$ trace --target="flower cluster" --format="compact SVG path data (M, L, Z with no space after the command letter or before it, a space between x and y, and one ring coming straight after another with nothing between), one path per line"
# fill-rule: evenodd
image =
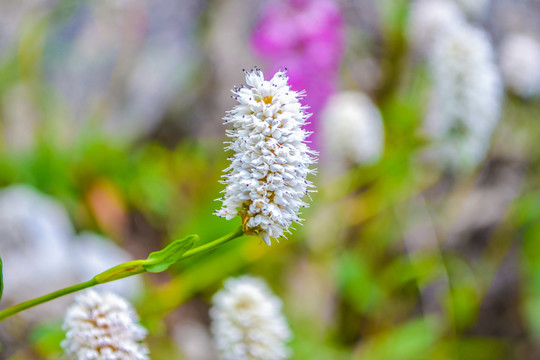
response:
M359 92L350 92L339 93L331 97L322 114L324 145L324 152L327 156L329 162L342 164L346 162L357 164L368 164L377 161L383 152L384 142L384 129L381 115L378 109L367 96Z
M476 19L478 20L484 18L488 11L491 0L454 0L468 16L472 19Z
M149 360L147 347L140 342L146 335L146 330L138 324L138 317L130 304L123 299L111 293L106 293L101 295L94 291L90 290L78 295L74 303L67 311L63 328L67 331L66 339L62 342L62 346L70 358L77 360Z
M424 54L428 53L436 39L450 29L456 26L459 26L465 23L464 17L458 6L452 0L417 0L412 4L409 25L409 36L412 43L416 50Z
M339 68L345 49L345 23L339 7L333 0L280 0L278 1L268 1L261 14L261 20L257 23L252 36L252 43L255 53L262 58L273 72L287 65L291 88L296 91L305 90L309 93L305 100L314 115L306 129L314 133L310 138L313 142L316 149L318 144L318 113L323 107L329 96L335 92L339 74Z
M232 123L232 130L226 131L231 140L227 150L234 151L231 164L225 171L227 173L223 182L226 186L222 209L216 214L228 220L240 215L245 233L260 235L269 246L272 238L277 238L289 229L293 222L299 222L299 209L308 205L302 199L314 186L305 178L314 171L308 167L315 162L314 153L307 147L305 140L307 133L302 128L308 116L299 101L303 94L291 90L287 82L288 78L284 72L277 72L270 81L264 80L263 73L256 68L246 73L246 81L249 86L233 89L234 97L239 103L224 117L225 123Z
M500 51L500 62L502 75L507 86L516 94L521 97L526 98L534 97L540 94L540 43L535 39L526 35L518 34L507 36L502 45Z
M502 91L501 81L495 61L492 47L487 35L481 30L467 25L463 25L448 32L435 43L431 59L431 65L434 84L434 95L432 111L428 117L426 127L437 142L439 149L439 155L446 164L452 167L459 167L465 170L473 167L483 159L488 150L492 133L499 120L500 106Z
M285 318L282 313L282 301L273 294L263 280L248 276L237 278L230 278L225 281L224 288L213 297L213 306L210 311L212 321L211 328L220 360L276 360L287 359L291 354L285 344L291 337L291 333Z

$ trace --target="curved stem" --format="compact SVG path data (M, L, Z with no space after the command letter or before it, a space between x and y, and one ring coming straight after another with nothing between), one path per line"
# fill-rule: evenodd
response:
M127 263L118 265L96 276L88 281L64 288L31 300L26 301L0 311L0 322L9 317L27 309L55 299L62 296L100 284L139 274L146 271L141 267L134 270L134 266L126 266L129 265L141 265L145 260L138 260ZM237 230L213 241L193 249L187 251L181 256L179 261L214 249L244 234L242 227L239 227ZM117 275L115 271L114 270L126 270L119 276L115 276L114 278L106 277L100 282L100 275L111 273Z
M56 291L31 300L26 301L8 308L0 312L0 322L7 318L29 308L33 307L52 300L62 296L70 294L74 292L88 288L99 284L95 279L91 279L91 280L78 284L62 289Z
M199 254L205 252L209 251L238 237L243 236L244 232L241 226L238 229L224 236L206 244L200 246L196 248L186 251L183 255L180 260L182 260Z

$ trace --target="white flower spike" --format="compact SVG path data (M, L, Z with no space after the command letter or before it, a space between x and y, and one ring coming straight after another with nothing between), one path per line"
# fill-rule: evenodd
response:
M146 330L138 324L138 317L130 304L123 299L111 293L99 294L91 289L77 296L75 302L67 311L63 328L67 331L66 338L61 344L70 359L79 360L148 360L148 348L140 342L146 335Z
M423 55L427 55L436 40L447 31L457 26L461 26L465 23L465 19L459 7L452 0L415 0L411 5L409 20L409 37L415 49Z
M279 71L269 80L264 80L262 71L255 68L246 72L246 82L249 87L242 86L233 90L233 98L239 102L224 118L225 123L232 123L232 129L227 131L227 135L231 140L226 150L233 150L234 154L231 158L231 165L225 170L226 174L223 183L227 185L224 191L223 206L216 214L229 220L237 216L241 216L244 233L260 235L267 245L271 245L271 238L277 238L288 232L293 222L300 222L299 209L308 205L301 199L313 189L312 183L306 179L308 174L315 173L309 166L316 162L315 157L316 153L308 148L305 139L310 134L302 129L309 115L299 101L305 93L292 91L287 83L288 79L285 72Z
M431 67L434 83L434 97L431 110L426 120L426 129L435 141L440 158L445 165L454 169L459 168L466 171L471 170L483 160L489 149L491 136L499 120L502 96L502 83L495 60L493 49L487 34L483 31L471 26L465 25L448 32L435 43L431 56Z
M210 310L210 316L212 320L211 327L216 348L220 360L281 360L289 358L290 352L285 344L291 339L292 335L285 318L282 313L282 301L272 293L263 280L249 276L245 276L238 278L229 278L224 283L224 289L215 294L212 300L213 306Z

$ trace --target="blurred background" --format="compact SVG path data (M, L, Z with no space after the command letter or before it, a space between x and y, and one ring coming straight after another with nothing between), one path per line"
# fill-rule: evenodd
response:
M305 220L287 239L268 247L254 236L234 241L210 253L178 263L165 273L139 276L102 286L132 300L148 332L151 359L215 359L209 327L209 301L227 277L248 274L264 278L284 303L284 311L295 337L290 344L294 359L465 359L540 359L540 181L540 2L533 0L157 0L93 0L0 0L0 255L4 264L4 292L0 309L84 280L118 263L146 256L176 239L196 232L202 245L239 227L240 219L227 221L214 215L223 185L217 182L228 163L223 144L226 129L221 119L234 103L229 89L244 82L243 68L262 67L268 79L277 69L287 68L292 88L307 91L304 103L311 108L311 146L321 153L317 176L312 178L318 189L303 216ZM0 324L0 359L61 359L62 320L71 295L23 313Z

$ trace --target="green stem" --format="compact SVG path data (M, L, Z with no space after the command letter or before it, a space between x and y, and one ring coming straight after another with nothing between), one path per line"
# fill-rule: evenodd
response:
M206 244L200 246L196 248L186 251L183 255L180 260L182 260L199 254L205 252L209 251L245 234L241 226L238 229L224 236Z
M7 318L29 308L33 307L52 300L65 295L81 290L97 285L98 283L95 279L91 279L91 280L78 284L62 289L56 291L34 299L26 301L8 308L0 312L0 322Z
M90 280L82 283L71 286L13 306L0 311L0 322L22 311L55 299L59 297L103 283L139 274L145 272L141 265L146 260L137 260L127 263L118 265L96 276ZM244 234L242 226L233 232L206 244L200 246L196 248L188 250L178 259L181 260L212 250ZM112 274L116 276L103 276L103 275Z

